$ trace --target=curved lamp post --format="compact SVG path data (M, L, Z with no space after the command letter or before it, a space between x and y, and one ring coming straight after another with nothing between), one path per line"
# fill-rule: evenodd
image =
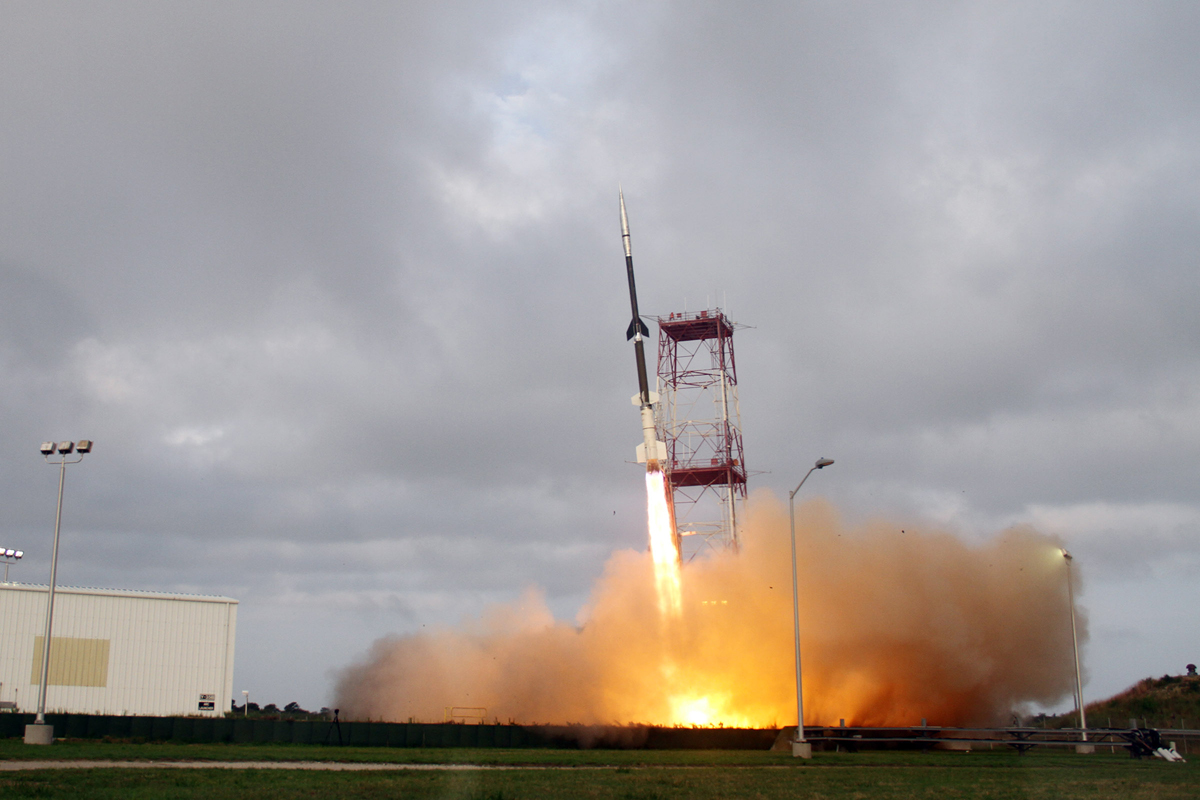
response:
M60 466L60 477L48 592L48 600L45 631L43 642L38 700L35 722L25 727L25 743L30 744L51 744L53 740L53 726L45 724L45 709L51 646L52 624L55 594L57 562L66 465L81 462L84 455L91 452L94 443L90 440L81 440L77 443L69 441L42 443L40 450L47 463ZM54 455L59 456L54 461L50 458ZM73 453L76 457L70 458Z
M1071 620L1076 686L1076 698L1078 706L1080 726L1082 733L1082 742L1088 742L1087 730L1083 696L1082 697L1081 675L1076 620L1073 598L1073 589L1071 572L1073 557L1066 549L1060 549L1065 562L1069 604Z
M792 575L796 681L797 715L798 719L796 737L792 744L792 753L794 757L811 758L811 744L807 743L804 736L800 639L799 627L797 565L795 526L794 498L813 471L821 469L834 463L832 459L820 458L806 474L797 487L789 495L790 528L791 536Z

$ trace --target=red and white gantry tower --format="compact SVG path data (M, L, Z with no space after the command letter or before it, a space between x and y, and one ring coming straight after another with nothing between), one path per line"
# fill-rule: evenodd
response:
M659 320L658 385L660 397L656 422L660 438L667 444L668 454L665 471L674 509L677 541L685 542L684 562L708 548L738 550L739 542L738 528L746 495L746 481L733 335L737 326L719 308L694 312L673 313Z

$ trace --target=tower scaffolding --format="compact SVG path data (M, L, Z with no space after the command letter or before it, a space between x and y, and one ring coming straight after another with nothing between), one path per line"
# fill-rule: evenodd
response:
M658 386L661 400L658 405L656 422L661 439L667 444L666 476L674 509L677 541L687 542L682 558L686 562L705 550L739 549L739 523L746 495L746 474L732 333L739 327L718 308L696 312L673 313L659 320Z

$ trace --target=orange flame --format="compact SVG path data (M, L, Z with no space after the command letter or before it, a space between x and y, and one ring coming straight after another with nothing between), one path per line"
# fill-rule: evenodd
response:
M680 563L680 555L677 548L668 503L664 473L657 469L648 469L646 475L648 527L650 550L653 559L659 612L665 620L678 618L682 609Z

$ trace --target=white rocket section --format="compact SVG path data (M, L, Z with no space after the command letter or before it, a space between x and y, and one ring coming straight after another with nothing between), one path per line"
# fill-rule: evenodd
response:
M654 412L652 406L641 406L641 413L644 438L643 444L638 445L636 449L637 461L641 463L648 463L652 461L659 464L667 460L667 448L665 442L657 439L654 421Z
M230 709L238 600L222 597L115 590L56 587L51 653L51 672L47 693L46 712L124 715L194 715L219 717ZM25 584L0 584L0 702L13 703L18 711L36 711L41 660L34 663L45 624L47 586Z
M622 236L625 254L626 258L631 258L631 245L628 222L623 196L623 190L619 190L621 223L622 229Z
M640 463L647 463L648 461L663 462L667 460L667 447L665 443L657 438L657 429L655 423L654 405L659 402L659 395L655 392L650 392L650 404L642 404L640 395L633 395L632 400L633 405L640 407L644 441L636 449L636 460Z

